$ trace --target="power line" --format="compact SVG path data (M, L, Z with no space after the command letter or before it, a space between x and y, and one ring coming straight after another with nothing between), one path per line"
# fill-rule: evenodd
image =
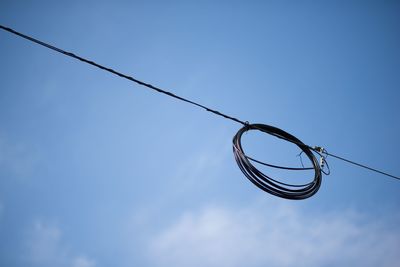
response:
M252 124L203 105L165 90L122 73L113 69L99 64L95 62L59 48L4 26L0 25L1 29L64 55L96 67L155 91L187 103L191 104L216 115L243 125L243 126L235 136L233 142L234 151L236 160L241 170L252 182L265 191L281 197L293 199L301 199L309 197L316 193L319 188L321 175L321 171L328 175L330 173L323 170L324 166L327 166L326 157L330 156L343 161L354 165L395 179L400 180L400 177L367 166L339 156L329 153L324 149L320 147L312 147L303 143L298 139L278 128L262 124ZM240 138L242 134L249 130L258 130L290 142L295 144L306 154L313 164L313 168L299 168L285 167L268 164L254 159L246 155L243 151L240 144ZM271 178L256 169L249 161L249 160L268 167L292 170L301 170L314 169L316 174L314 181L303 185L294 185L282 183ZM302 190L283 188L281 186L298 187L303 187L302 194L292 194L293 190L297 192ZM317 153L321 158L320 163L316 162L315 156L311 151ZM273 189L267 187L273 183ZM253 175L257 176L255 179Z
M0 28L30 41L40 45L57 52L73 58L101 69L111 73L125 79L129 80L145 87L156 91L158 92L199 107L207 111L217 115L244 125L246 124L245 122L240 120L236 118L222 113L214 109L209 108L205 106L190 100L176 95L168 91L164 90L160 88L134 78L131 76L127 75L108 67L106 67L95 62L79 56L71 52L66 51L44 42L39 40L16 31L10 28L0 25Z
M400 180L400 177L396 176L393 175L379 170L356 162L350 160L333 154L327 152L326 154L329 156L333 157L337 159L341 160L359 167L364 168L371 171L376 172L383 175L396 179Z

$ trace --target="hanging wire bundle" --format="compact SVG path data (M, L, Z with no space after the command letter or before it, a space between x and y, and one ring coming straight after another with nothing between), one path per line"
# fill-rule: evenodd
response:
M185 98L181 97L170 92L117 71L99 64L95 62L66 51L34 38L16 31L10 28L0 25L0 29L4 30L30 41L67 56L96 67L125 79L129 80L147 88L158 92L187 103L191 104L214 114L235 122L241 124L242 128L237 132L233 139L233 151L235 159L240 169L249 180L259 188L268 193L283 198L296 200L308 198L312 196L319 190L322 179L322 173L329 175L330 171L326 158L330 156L346 162L381 174L395 179L400 180L400 177L378 170L344 158L327 152L323 147L312 147L305 144L294 136L278 128L263 124L251 124L247 122L225 114ZM241 141L243 133L252 130L257 130L295 144L307 157L311 161L312 167L307 167L297 168L273 165L257 160L246 155L243 149ZM311 181L303 184L295 184L285 183L278 180L265 174L254 166L252 162L260 164L271 168L282 169L290 171L314 170L314 176ZM320 160L318 161L315 154L320 155Z
M251 182L264 191L279 197L290 199L305 199L315 194L320 187L322 178L321 167L319 162L310 148L292 135L278 128L272 126L261 124L248 124L241 128L236 134L233 139L233 150L236 161L240 169ZM309 159L311 162L313 167L307 167L297 168L273 165L256 160L246 155L242 147L241 139L243 134L251 130L258 130L296 144ZM295 171L314 169L314 176L312 181L304 184L290 184L278 181L278 180L271 177L258 170L251 162L254 162L273 168Z

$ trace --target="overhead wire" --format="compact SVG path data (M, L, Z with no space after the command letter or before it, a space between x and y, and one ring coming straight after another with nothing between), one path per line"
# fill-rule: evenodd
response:
M71 52L69 52L49 44L29 36L16 31L10 28L0 25L0 28L30 41L62 54L75 59L96 67L103 70L111 73L120 77L131 81L150 89L177 99L190 104L194 105L207 111L231 120L241 124L245 126L245 122L231 116L222 113L214 109L209 108L193 101L177 95L173 94L173 93L139 80L131 76L127 75L108 67L99 64L93 61L79 56Z
M226 114L196 102L180 96L146 82L142 81L106 66L97 63L93 61L64 50L52 45L4 26L0 25L1 29L49 49L103 70L155 91L195 106L213 114L238 123L243 126L233 138L233 150L237 164L246 177L258 187L267 192L280 197L290 199L302 199L307 198L315 194L318 190L321 184L322 175L321 172L328 175L330 171L326 158L329 156L368 170L399 180L400 177L379 170L327 152L324 148L315 146L313 147L305 144L292 135L278 128L263 124L251 124L248 122ZM250 130L258 130L297 145L312 163L313 167L288 167L269 164L255 159L245 154L241 144L241 138L243 133ZM313 181L300 185L284 183L270 177L259 171L251 162L254 162L272 168L300 171L301 170L309 170L314 169L314 176ZM320 161L317 160L314 153L320 156Z
M335 158L340 160L354 165L371 171L387 176L395 179L400 180L400 177L382 171L365 165L358 163L340 156L330 153L326 153L327 155Z

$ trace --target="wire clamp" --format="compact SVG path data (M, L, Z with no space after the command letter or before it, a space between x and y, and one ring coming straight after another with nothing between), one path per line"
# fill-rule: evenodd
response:
M325 175L329 175L330 173L330 169L328 163L326 159L328 157L328 153L326 149L322 147L316 146L314 146L313 149L318 154L320 155L320 159L319 163L321 168L321 170Z

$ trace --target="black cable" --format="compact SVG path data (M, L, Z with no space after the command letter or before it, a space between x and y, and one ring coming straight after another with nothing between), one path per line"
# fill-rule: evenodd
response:
M346 162L357 166L360 167L364 168L371 171L376 172L383 175L399 180L400 180L400 177L395 176L391 174L378 170L367 166L353 161L347 159L330 153L327 153L327 155L328 155L335 158Z
M252 183L264 191L279 197L296 200L303 199L310 197L316 193L320 187L322 177L319 163L311 149L294 136L278 128L272 126L261 124L247 124L239 130L233 139L233 150L236 162L241 170ZM283 183L259 171L249 160L254 160L246 155L242 147L241 140L243 133L252 130L258 130L286 140L295 144L305 153L310 160L313 166L312 168L295 168L279 166L268 164L258 161L254 161L269 167L290 170L305 170L314 169L314 176L311 182L304 184L293 184Z
M99 64L95 62L66 51L44 42L16 31L10 28L0 25L1 29L62 54L93 66L158 92L198 107L214 114L238 123L244 125L233 138L233 149L236 160L240 169L250 181L263 190L277 196L289 199L302 199L307 198L315 194L318 190L321 184L322 177L321 172L328 175L330 172L326 158L328 155L338 159L369 170L400 180L400 177L395 176L364 165L355 162L329 153L324 149L320 147L312 147L305 144L295 137L280 129L272 126L261 124L250 124L237 118L230 116L185 98L181 97L170 92L117 71L113 69ZM243 151L241 144L241 137L243 133L250 130L258 130L295 144L305 153L312 163L313 167L301 168L296 168L274 165L262 162L247 156ZM270 177L261 172L252 165L250 161L270 167L288 170L309 170L314 169L314 176L313 181L300 185L284 183ZM322 162L318 162L313 152L318 153ZM325 165L327 170L323 169Z
M0 25L0 28L4 30L14 34L28 40L45 47L57 52L73 58L91 65L121 77L158 92L199 107L207 111L230 120L234 121L243 125L245 125L245 122L240 120L236 118L222 113L214 109L209 108L205 106L190 100L176 95L160 88L144 82L110 68L99 64L95 62L76 55L74 53L63 50L52 45L46 43L39 40L16 31L10 28Z

